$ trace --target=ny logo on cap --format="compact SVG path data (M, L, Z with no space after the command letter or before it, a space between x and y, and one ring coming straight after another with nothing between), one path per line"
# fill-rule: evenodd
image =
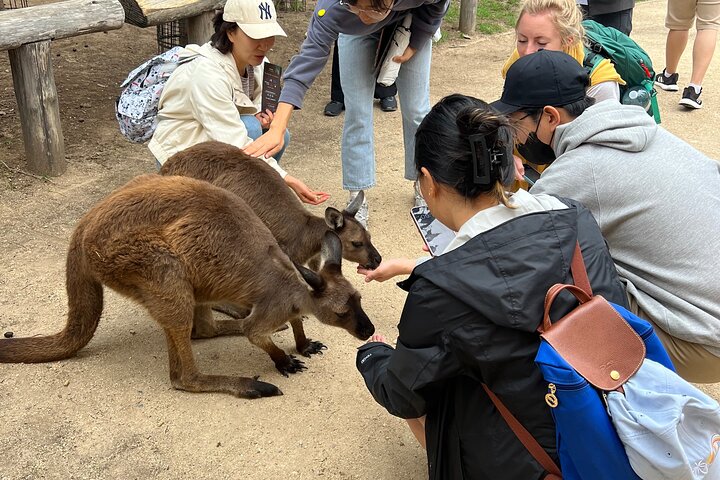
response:
M258 4L258 7L260 11L260 19L264 20L271 19L272 19L272 16L269 3L265 2Z

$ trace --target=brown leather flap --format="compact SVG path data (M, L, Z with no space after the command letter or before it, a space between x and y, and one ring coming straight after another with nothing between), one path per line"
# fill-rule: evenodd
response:
M645 356L645 345L640 337L620 315L602 296L596 295L547 328L547 323L541 336L581 375L597 388L604 390L615 390L628 380L639 368ZM562 285L569 291L574 294L574 287ZM563 287L554 292L553 298Z

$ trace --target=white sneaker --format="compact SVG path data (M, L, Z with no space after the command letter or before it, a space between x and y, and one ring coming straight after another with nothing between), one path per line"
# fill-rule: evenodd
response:
M416 179L416 181L414 181L414 205L415 207L422 206L427 206L427 204L422 195L421 191L420 190L419 183Z
M369 214L369 209L367 200L367 196L366 196L363 191L364 197L363 201L355 215L355 217L362 226L366 229L368 228ZM358 195L362 191L350 191L349 199L347 205L349 206Z

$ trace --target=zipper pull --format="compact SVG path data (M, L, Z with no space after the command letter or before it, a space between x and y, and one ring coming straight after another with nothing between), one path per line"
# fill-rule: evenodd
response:
M545 395L545 400L548 406L552 408L556 408L557 407L559 402L558 401L557 397L555 395L556 390L556 386L552 383L549 383L548 386L549 393Z
M602 394L603 400L605 404L606 410L609 416L611 417L612 415L609 408L607 393L603 391Z
M640 65L647 77L648 78L652 78L652 76L648 68L644 63L645 62L639 61Z

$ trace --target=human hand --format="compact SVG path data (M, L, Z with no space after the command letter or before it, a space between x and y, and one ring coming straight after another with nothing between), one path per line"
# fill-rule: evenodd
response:
M519 181L524 181L524 177L525 171L524 166L522 162L522 159L516 155L513 155L515 168L515 179Z
M410 60L417 50L415 48L408 46L402 55L397 55L392 58L392 62L393 61L397 63L402 64Z
M246 154L257 157L269 157L273 156L281 150L284 144L284 130L273 128L273 126L269 124L270 127L267 132L262 135L243 149Z
M257 113L255 116L260 122L262 130L265 130L269 128L272 122L274 115L272 111L266 108L266 111Z
M324 192L311 190L304 182L290 175L286 175L284 179L286 183L296 194L302 202L313 205L317 205L326 201L331 196Z
M389 344L386 337L381 334L375 334L370 337L366 343L377 342L379 342Z
M398 275L406 274L410 274L415 266L415 260L400 258L398 259L392 259L382 260L380 264L376 269L372 270L367 269L361 266L357 266L357 273L365 276L365 283L369 282L373 280L380 282L385 281Z

